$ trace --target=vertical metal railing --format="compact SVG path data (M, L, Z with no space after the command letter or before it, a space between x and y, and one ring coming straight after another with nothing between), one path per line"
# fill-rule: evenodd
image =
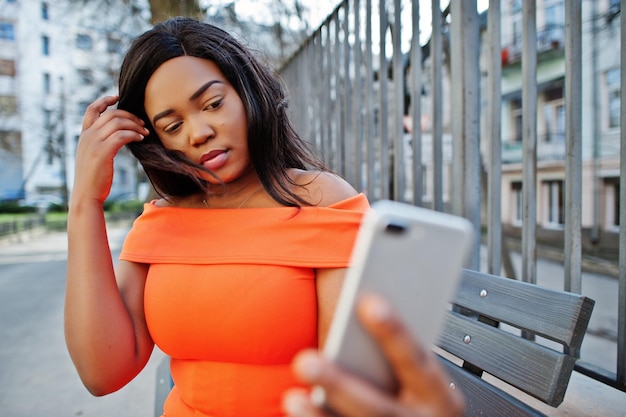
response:
M521 277L524 282L536 283L536 237L537 209L536 205L537 195L537 88L537 55L536 0L528 0L523 2L522 14L523 36L522 67L522 76L523 80L522 95L523 129L522 133L523 151L523 192L522 221L524 225L522 229L522 270Z
M451 4L452 22L451 26L450 53L452 87L455 97L451 102L453 153L453 190L452 207L453 213L466 217L474 225L475 235L474 250L468 262L468 268L480 269L481 207L481 174L479 114L480 109L479 32L478 15L475 1L455 1Z
M502 195L501 188L502 170L501 139L502 135L501 128L501 75L502 71L501 54L501 7L500 0L490 0L488 12L488 73L487 96L488 103L487 114L487 134L490 146L488 171L487 234L487 244L488 248L487 267L487 272L499 275L502 269L501 255L502 251L502 236L501 207Z
M281 70L290 91L293 115L298 131L315 145L329 166L344 176L360 191L366 192L371 201L390 198L461 215L471 220L478 232L486 229L487 265L481 265L479 233L469 267L499 274L506 261L502 224L502 151L503 131L501 22L505 1L489 0L487 27L481 28L475 2L468 0L452 0L442 12L440 0L431 0L430 5L416 0L343 0ZM564 289L576 292L582 291L581 241L582 171L582 45L583 31L582 0L565 0L563 4L566 23L564 73L566 135L564 165L565 213L564 236ZM538 41L536 0L523 0L522 5L522 43L521 54L522 152L521 279L536 284L537 259L538 185ZM615 372L578 363L577 370L622 390L626 389L626 228L621 226L620 231L617 353ZM626 129L621 129L620 182L626 185ZM626 186L621 186L619 200L620 225L626 225ZM626 30L621 30L622 68L626 62ZM626 106L621 106L622 126L626 125ZM419 33L431 31L427 41L419 39ZM419 26L429 15L431 19L430 27ZM487 73L482 86L480 75L481 69ZM621 72L622 85L626 85L626 74ZM622 11L626 6L626 0L621 0ZM481 186L482 175L486 175L486 182ZM626 18L619 24L626 29ZM401 16L403 9L411 18Z
M566 41L565 46L566 73L565 78L565 95L567 99L566 114L566 136L565 197L565 227L564 231L565 277L565 290L578 293L582 293L582 252L581 231L582 189L582 47L582 7L581 0L570 0L565 2Z
M626 226L626 185L626 143L626 105L622 104L620 117L621 121L620 140L621 145L620 150L620 188L620 211L619 216L620 222L619 245L619 272L618 309L617 315L618 319L618 339L616 381L620 386L626 386ZM621 79L621 86L626 86L626 48L626 19L621 19L621 66L622 70L620 75ZM621 103L626 103L626 88L621 88ZM626 10L626 0L621 0L621 10Z
M431 9L431 39L430 43L431 71L432 107L431 111L432 117L431 141L432 151L432 173L433 177L432 182L432 208L438 211L444 211L443 194L443 173L444 169L443 158L443 97L442 86L443 72L442 57L443 42L441 9L439 0L432 0Z
M412 201L417 206L422 206L424 190L423 183L422 142L422 138L420 124L416 123L421 117L422 111L421 100L423 84L421 72L412 70L410 80L410 101L412 109L411 116L412 120L411 125L411 136L412 168ZM420 14L418 2L412 2L411 15L411 23L412 27L411 38L411 47L410 60L414 63L422 63L422 53L419 39L420 27Z

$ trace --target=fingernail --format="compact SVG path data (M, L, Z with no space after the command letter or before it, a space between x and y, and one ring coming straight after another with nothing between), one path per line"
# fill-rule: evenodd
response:
M307 381L312 382L316 381L319 377L321 373L321 362L319 358L313 354L304 355L298 359L296 368L300 376Z
M305 398L298 394L289 394L284 397L283 403L283 407L286 412L290 415L294 416L298 416L303 414L305 409Z
M387 321L391 318L392 314L391 309L388 303L383 299L378 296L369 295L365 300L365 307L364 312L370 320L381 323Z

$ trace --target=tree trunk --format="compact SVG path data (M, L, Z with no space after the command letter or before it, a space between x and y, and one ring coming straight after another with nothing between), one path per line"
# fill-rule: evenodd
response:
M198 18L203 16L204 12L200 6L198 0L180 0L176 1L166 0L149 0L152 17L152 24L156 24L175 16L186 16Z

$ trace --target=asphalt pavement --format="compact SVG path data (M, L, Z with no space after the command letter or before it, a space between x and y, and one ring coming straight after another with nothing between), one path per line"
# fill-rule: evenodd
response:
M63 305L66 269L67 238L64 232L27 237L22 243L0 244L0 416L15 417L37 417L42 416L65 417L79 416L96 417L152 417L154 413L154 395L156 383L156 368L164 356L159 350L155 351L149 363L138 377L118 392L102 397L93 397L81 383L67 352L63 332ZM129 225L118 225L109 229L110 244L115 260Z

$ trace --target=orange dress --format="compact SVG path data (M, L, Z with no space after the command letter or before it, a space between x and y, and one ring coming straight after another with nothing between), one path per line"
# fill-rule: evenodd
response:
M171 357L171 373L175 385L164 405L164 415L168 417L229 416L282 416L281 397L286 389L297 385L289 367L295 353L303 349L317 346L317 312L314 269L347 267L361 217L369 206L365 196L360 194L328 207L217 209L200 209L165 207L146 204L144 212L135 222L125 241L120 258L130 261L150 264L145 289L145 315L151 336L159 348Z

